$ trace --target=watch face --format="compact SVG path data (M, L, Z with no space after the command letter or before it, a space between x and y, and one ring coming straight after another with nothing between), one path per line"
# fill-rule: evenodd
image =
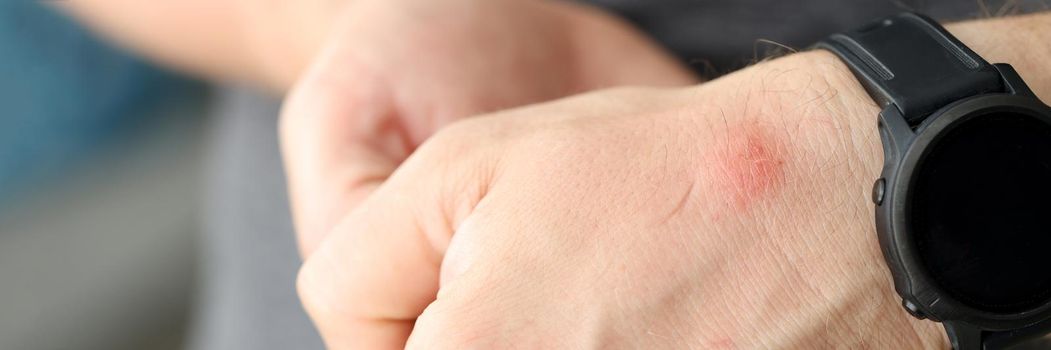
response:
M1033 116L1010 113L997 113L970 118L950 129L929 147L914 174L908 202L909 230L920 258L930 276L940 288L957 300L979 310L996 313L1016 313L1044 305L1051 297L1051 124Z

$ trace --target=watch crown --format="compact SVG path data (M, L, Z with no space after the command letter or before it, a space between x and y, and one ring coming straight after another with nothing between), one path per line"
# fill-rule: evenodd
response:
M886 182L885 178L880 178L873 183L872 194L872 200L874 204L878 206L882 205L886 190Z
M908 300L903 299L902 304L903 308L911 315L916 318L922 320L927 318L927 317L922 310L920 310L918 305Z

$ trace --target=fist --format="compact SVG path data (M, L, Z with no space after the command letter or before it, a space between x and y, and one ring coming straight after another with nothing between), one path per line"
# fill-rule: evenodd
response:
M444 125L466 116L548 100L588 90L624 84L668 86L694 84L695 78L661 50L619 20L582 5L559 1L484 0L359 0L342 7L339 23L319 55L288 97L282 119L282 138L295 221L303 252L308 255L324 236L404 160L419 144Z
M424 144L393 176L347 216L302 268L299 285L302 300L331 348L564 348L946 348L945 337L937 324L915 320L902 311L880 257L867 190L879 168L881 151L874 121L877 109L843 64L825 52L810 52L766 62L698 87L667 89L620 89L600 92L455 123Z

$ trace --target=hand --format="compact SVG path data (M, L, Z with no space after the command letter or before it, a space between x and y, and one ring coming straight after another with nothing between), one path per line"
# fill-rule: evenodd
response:
M587 90L625 84L652 85L685 85L695 82L694 77L663 52L618 20L581 5L552 1L486 0L417 1L361 0L348 6L337 30L290 95L283 114L282 135L297 230L304 255L309 253L335 224L340 221L420 143L443 125L470 115L547 100Z
M385 334L387 347L396 348L410 333L409 348L501 348L515 345L530 348L758 348L866 346L901 348L918 342L925 328L898 311L873 244L863 183L875 174L879 143L866 130L852 131L850 115L871 119L876 109L857 88L828 53L807 53L757 66L697 88L670 90L626 89L603 92L460 123L440 132L352 214L306 264L300 279L301 296L331 348L351 348L366 335ZM836 312L859 312L847 320L829 319Z
M456 123L432 138L345 220L302 268L299 284L302 300L331 348L398 348L408 339L409 348L754 348L948 348L946 337L937 323L914 320L901 309L876 242L868 191L881 166L881 149L874 122L877 108L842 63L828 53L817 50L766 62L698 87L679 89L625 89L602 92ZM1015 37L1019 31L1000 31L1005 20L953 27L965 41L992 61L1011 61L1045 99L1051 88L1037 58L1048 57L1034 49L1022 53L983 43L1039 42L1039 36ZM975 34L1005 33L1000 41L971 40Z

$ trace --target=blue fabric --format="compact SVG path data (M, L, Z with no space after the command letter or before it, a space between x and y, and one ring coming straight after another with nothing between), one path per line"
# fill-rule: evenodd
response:
M189 83L152 67L102 43L72 21L37 1L22 0L0 1L0 204L17 192L53 177L106 141L141 120L130 120L144 113L137 113L178 91L192 88Z

